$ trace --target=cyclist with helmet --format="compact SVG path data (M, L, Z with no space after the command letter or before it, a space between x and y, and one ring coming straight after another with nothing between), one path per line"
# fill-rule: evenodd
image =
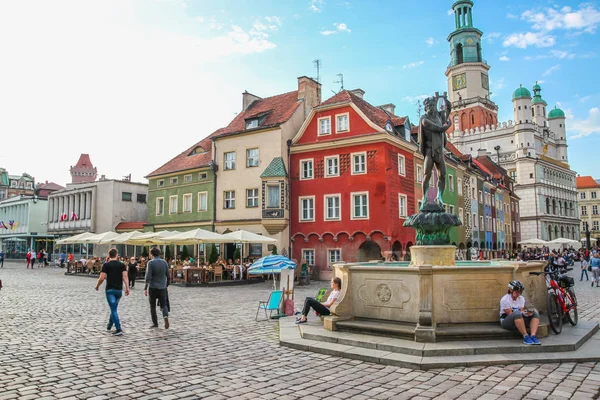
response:
M509 330L518 330L523 336L523 343L529 345L539 345L541 344L536 335L539 324L539 314L536 309L530 310L525 309L525 298L521 295L525 289L522 283L517 280L509 281L508 288L508 293L501 298L500 305L500 320L502 328ZM527 328L530 328L531 335L527 335Z

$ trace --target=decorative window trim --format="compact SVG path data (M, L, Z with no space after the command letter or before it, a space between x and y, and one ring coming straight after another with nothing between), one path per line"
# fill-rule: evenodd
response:
M365 151L361 152L351 153L351 175L362 175L367 174L367 153L368 152ZM354 157L357 156L364 156L364 171L358 172L355 171L355 162Z
M173 177L171 178L170 179L170 184L173 185L179 184L178 183L178 177Z
M400 154L398 154L398 174L401 176L406 176L406 158L404 155ZM399 161L402 160L402 163ZM402 169L401 167L402 165Z
M169 196L169 215L177 214L178 210L178 196L176 195L172 196ZM175 211L172 211L171 208L171 199L175 199Z
M157 180L156 185L158 187L164 187L164 179L159 179L161 180Z
M403 194L398 194L399 217L399 218L403 219L407 218L408 214L408 199L407 195ZM404 214L402 213L401 206L401 199L404 199Z
M317 135L320 136L324 136L331 135L331 129L332 131L331 122L331 116L327 116L325 117L321 117L317 119ZM329 132L323 133L321 130L321 120L329 120Z
M313 222L315 221L316 213L315 207L316 205L315 200L315 196L314 195L312 196L302 196L298 197L299 205L299 215L298 215L300 224L301 223L308 222ZM302 201L306 199L307 201L308 199L312 200L313 208L313 214L311 219L303 219L303 212Z
M191 183L193 179L192 176L192 174L187 174L189 175L184 175L184 183Z
M228 210L235 209L236 195L236 191L234 190L227 190L223 191L223 209ZM225 207L226 203L226 201L233 201L233 207ZM226 198L226 193L233 193L233 197L229 199Z
M327 251L327 265L331 265L331 264L340 262L343 260L342 255L342 249L340 248L328 248ZM330 252L332 251L339 251L339 260L335 261L331 261Z
M340 168L339 155L333 155L335 156L330 156L324 157L324 166L325 170L324 177L327 178L339 177L340 175ZM326 162L331 159L336 159L337 163L337 174L333 175L328 174L329 169L328 167L328 163Z
M259 189L257 188L248 188L245 190L246 194L246 203L245 201L246 208L255 208L259 207ZM251 190L256 190L256 196L257 204L254 206L249 206L248 203L249 198L248 193Z
M313 180L314 178L314 159L312 158L310 159L303 159L299 160L300 170L300 180ZM311 166L311 176L309 177L303 177L303 170L304 172L303 164L310 162Z
M200 172L198 176L198 178L200 181L208 179L208 173L206 172Z
M306 260L308 265L310 266L314 266L315 264L315 249L313 248L305 248L303 249L302 250L302 259L304 259ZM312 259L313 263L310 263L308 259L304 256L305 252L309 252L312 253Z
M197 208L199 212L203 212L208 211L208 192L206 191L202 191L204 192L198 192L198 206ZM206 208L204 209L201 208L202 201L201 203L200 198L202 195L206 195Z
M164 197L158 197L156 198L155 207L155 212L156 216L160 216L164 215L164 208L165 203L164 202ZM162 200L162 211L159 215L158 210L159 209L158 205L159 200Z
M369 220L370 216L370 209L369 192L367 191L363 191L361 192L352 192L350 193L351 203L351 210L350 217L351 215L351 220ZM355 216L355 196L359 196L360 195L366 195L367 203L366 201L367 209L367 215L365 216Z
M183 213L191 213L193 209L193 198L192 193L187 193L182 195L182 203ZM190 204L189 211L186 211L185 208L185 199L188 198L189 198Z
M281 187L279 183L270 183L265 185L265 192L266 196L265 203L265 209L280 209L281 207ZM277 188L279 194L278 197L278 204L275 206L269 206L268 199L268 193L269 187L273 187Z
M344 112L346 113L336 114L335 116L336 134L349 132L350 130L350 125L349 112ZM345 116L347 121L347 125L346 129L342 130L339 129L338 122L338 118L343 117Z
M454 192L455 190L454 176L452 174L448 174L448 188L450 192Z
M342 208L341 193L337 193L339 194L328 194L324 195L324 209L323 207L324 212L323 215L324 221L341 221L342 212ZM338 198L339 200L339 208L338 217L330 218L328 216L328 207L327 200L330 198Z
M250 148L246 149L246 168L254 168L259 167L260 161L260 151L258 147L252 147L254 148ZM250 158L249 156L249 152L253 150L256 150L258 153L256 157L256 165L250 165L249 162Z
M420 183L423 182L423 166L419 165L417 165L416 168L416 181Z
M235 170L236 168L237 160L237 156L236 151L228 151L223 153L223 169L224 171L228 171ZM227 168L227 154L234 154L233 163L233 168Z

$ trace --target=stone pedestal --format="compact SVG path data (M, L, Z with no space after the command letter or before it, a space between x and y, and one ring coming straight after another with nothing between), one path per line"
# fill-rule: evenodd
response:
M448 245L430 245L422 246L416 245L410 247L411 255L411 261L410 266L421 266L425 265L434 266L456 266L455 259L456 246Z

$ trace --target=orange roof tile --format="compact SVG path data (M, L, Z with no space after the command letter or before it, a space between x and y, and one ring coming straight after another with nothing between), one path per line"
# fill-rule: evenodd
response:
M460 159L463 155L450 141L447 141L446 146L447 149L455 156Z
M576 177L576 185L577 189L594 188L598 188L600 185L590 176L580 176Z
M266 115L264 120L259 127L252 129L259 129L267 127L273 127L281 124L289 120L301 103L298 99L298 90L258 100L252 102L248 108L239 114L231 121L227 127L223 128L218 136L225 136L245 131L245 120Z
M210 165L212 158L212 138L223 132L219 129L189 148L154 171L147 175L147 178L170 173L194 169ZM201 147L206 151L198 154L190 154L198 147Z
M76 165L74 166L77 168L92 168L94 167L90 159L89 154L82 153L84 154L81 154L79 159Z

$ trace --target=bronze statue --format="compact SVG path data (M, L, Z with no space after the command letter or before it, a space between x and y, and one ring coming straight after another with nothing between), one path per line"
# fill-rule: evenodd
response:
M434 165L438 173L438 190L436 202L441 208L444 205L442 197L446 184L446 168L444 156L447 139L445 132L452 124L449 118L451 106L446 93L441 97L437 91L434 96L424 100L425 115L421 116L419 127L419 149L421 154L425 157L424 164L423 197L422 204L420 210L422 211L427 203L429 185Z

